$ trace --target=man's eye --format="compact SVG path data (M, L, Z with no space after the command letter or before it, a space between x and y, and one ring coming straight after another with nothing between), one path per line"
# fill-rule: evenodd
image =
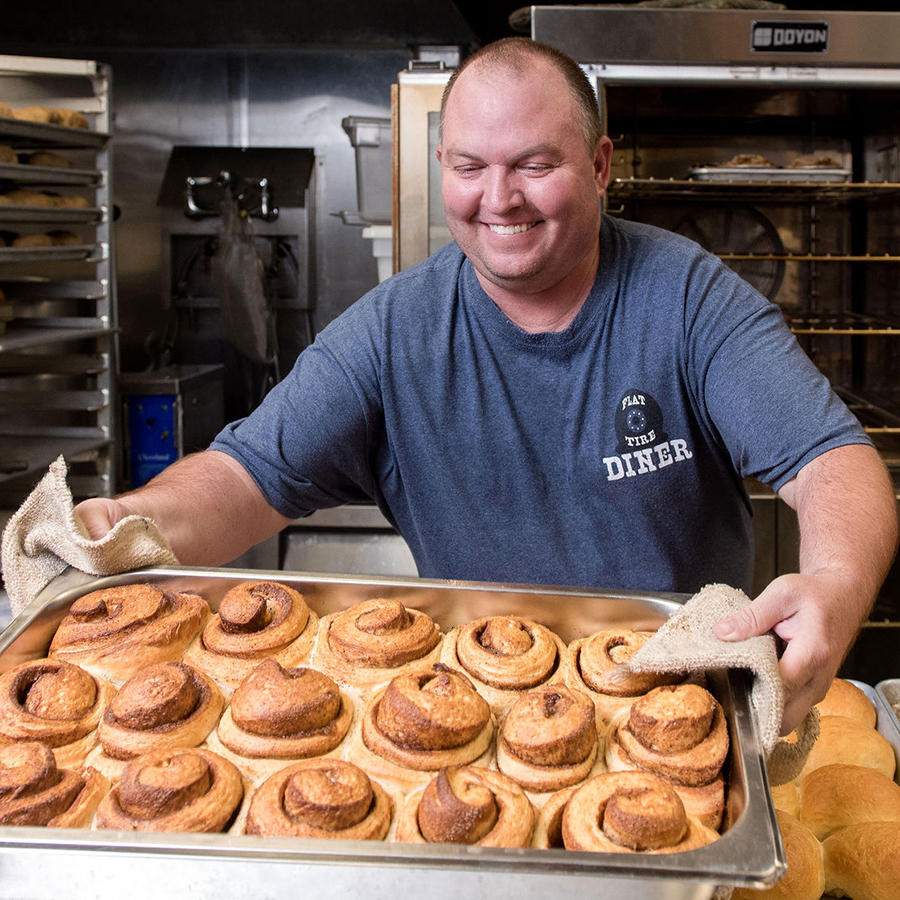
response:
M462 166L457 166L455 171L459 174L464 175L471 175L477 173L481 167L474 165L464 165Z
M522 166L522 170L529 174L540 174L550 170L551 166L545 164L529 163Z

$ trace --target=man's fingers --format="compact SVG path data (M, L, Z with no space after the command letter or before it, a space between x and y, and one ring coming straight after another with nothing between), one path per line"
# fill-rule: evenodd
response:
M776 592L770 587L761 593L758 598L733 615L716 623L712 630L719 639L729 641L739 641L767 633L795 611L789 596L780 590Z

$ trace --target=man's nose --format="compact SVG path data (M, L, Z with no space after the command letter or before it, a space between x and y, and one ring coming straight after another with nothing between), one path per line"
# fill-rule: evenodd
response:
M498 212L517 207L524 203L524 197L519 178L515 172L507 168L501 167L491 167L489 174L489 183L485 192L487 204L491 211Z

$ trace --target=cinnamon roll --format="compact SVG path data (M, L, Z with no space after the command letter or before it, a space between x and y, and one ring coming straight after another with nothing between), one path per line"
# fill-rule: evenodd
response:
M567 651L566 681L569 685L585 692L592 698L601 721L606 722L621 709L630 707L635 700L656 687L685 681L684 676L632 672L623 667L648 639L653 636L653 632L618 629L601 630L587 638L571 641Z
M0 825L16 825L62 827L88 827L99 803L109 788L109 781L90 766L71 769L58 768L52 749L38 742L27 741L0 747Z
M80 765L97 742L97 727L116 690L109 682L73 664L50 658L23 663L0 676L0 744L23 741L39 741L52 749L58 765L64 769Z
M323 617L310 663L327 674L340 684L361 689L388 681L408 668L411 663L427 666L439 661L441 636L438 626L426 613L405 606L397 599L377 598L361 602L345 610Z
M537 849L565 849L562 833L562 820L568 800L580 785L574 785L555 792L548 797L538 810L536 820L532 846Z
M370 699L362 715L360 726L354 730L347 757L363 768L371 775L407 790L425 784L432 773L445 766L488 762L492 746L494 724L489 706L464 675L438 662L430 669L397 676Z
M356 765L343 760L329 758L304 760L286 767L268 778L254 793L251 799L246 822L246 833L261 836L364 840L383 840L389 832L393 811L393 802L385 790Z
M497 765L500 771L528 791L542 793L558 790L585 780L595 769L599 761L596 715L593 703L585 694L555 682L521 693L506 715L500 727L497 743Z
M215 736L210 738L210 747L230 759L253 781L261 780L285 765L285 761L321 756L335 750L349 731L353 715L353 703L327 675L311 668L299 667L286 669L272 659L262 662L238 687L218 726Z
M213 833L225 831L235 818L244 795L244 785L239 771L233 764L214 753L201 748L158 749L127 762L119 781L99 804L96 817L96 827L131 831L197 833Z
M666 854L687 851L710 844L718 838L717 832L686 812L682 801L670 783L648 772L625 771L600 773L576 789L566 803L562 819L562 835L566 849L599 852Z
M525 618L510 616L492 616L478 619L453 629L445 638L441 658L443 662L466 673L497 714L503 712L511 706L520 692L548 682L564 680L566 647L563 641L548 628Z
M51 641L49 656L74 663L118 686L138 670L153 663L180 660L188 644L201 628L210 611L205 600L194 594L169 591L151 584L132 584L92 592L76 599Z
M152 750L200 745L215 727L224 706L222 694L209 677L182 663L169 662L148 666L131 677L118 691L99 724L98 735L101 746L89 757L88 762L110 778L118 778L127 761Z
M606 753L607 766L610 771L645 770L668 780L680 796L688 813L695 815L708 827L719 828L724 810L724 782L723 767L729 750L729 737L722 707L708 691L697 685L686 684L655 688L627 709L619 712L610 723Z
M477 766L450 766L441 768L425 788L413 792L407 799L399 815L395 839L402 842L421 843L451 843L483 846L521 848L531 844L535 818L534 809L522 788L501 773Z
M227 697L264 659L272 658L285 667L297 666L308 659L318 624L318 618L308 607L302 594L287 585L270 581L248 581L231 588L221 599L218 610L186 651L184 661L209 674L223 688Z

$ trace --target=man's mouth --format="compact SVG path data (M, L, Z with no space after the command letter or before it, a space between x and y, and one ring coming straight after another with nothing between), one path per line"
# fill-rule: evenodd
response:
M513 235L522 233L528 231L537 224L535 221L526 223L513 225L504 225L488 224L488 226L493 233L501 235Z

